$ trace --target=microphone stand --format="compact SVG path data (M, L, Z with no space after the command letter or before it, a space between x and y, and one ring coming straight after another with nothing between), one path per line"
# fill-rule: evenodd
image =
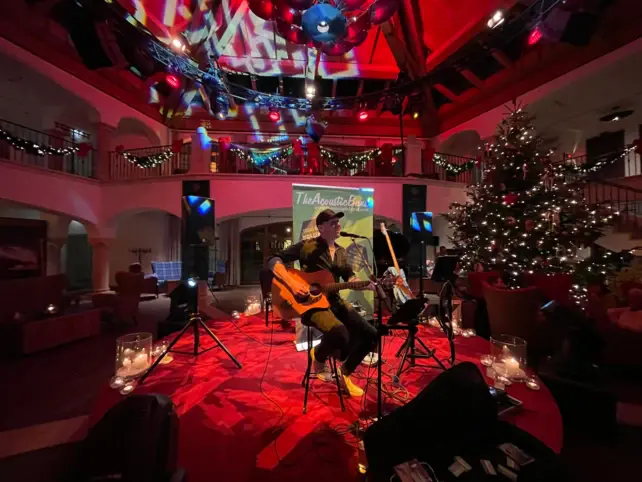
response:
M378 300L375 321L375 327L377 331L377 420L380 420L382 416L382 367L383 363L382 356L382 337L389 332L383 323L383 302L387 297L381 285L374 274L371 266L366 257L364 257L354 237L350 237L352 242L360 256L369 274L371 281L374 277L375 289L377 294ZM369 242L369 238L364 238Z

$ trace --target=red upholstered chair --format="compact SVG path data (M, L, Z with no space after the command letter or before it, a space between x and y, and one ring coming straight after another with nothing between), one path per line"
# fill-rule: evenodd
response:
M529 353L533 350L536 354L542 347L542 340L544 335L541 331L544 327L539 323L540 317L540 309L542 302L542 294L538 287L530 287L518 289L507 289L491 286L484 282L483 290L488 312L491 335L507 334L519 337L527 341Z
M571 275L562 273L549 275L542 273L526 274L524 277L528 285L539 288L546 300L553 300L563 305L571 305L570 292L572 285L572 279Z
M479 299L484 299L483 284L488 283L490 279L500 277L501 273L497 271L490 271L486 272L468 272L468 294L474 298Z

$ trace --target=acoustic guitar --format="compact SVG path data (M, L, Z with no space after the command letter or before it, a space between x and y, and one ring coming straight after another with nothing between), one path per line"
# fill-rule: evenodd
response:
M393 288L394 297L399 304L403 304L407 301L415 297L408 285L404 271L400 269L396 257L385 223L380 223L380 229L383 235L385 236L393 263L393 267L388 268L386 272L394 278L397 279Z
M311 309L327 309L330 305L326 295L345 289L362 289L367 287L371 281L362 281L337 283L329 271L320 271L308 273L292 269L287 269L290 276L309 287L309 295L304 298L300 298L294 295L288 286L275 276L272 282L272 308L275 314L282 319L287 320L301 316Z

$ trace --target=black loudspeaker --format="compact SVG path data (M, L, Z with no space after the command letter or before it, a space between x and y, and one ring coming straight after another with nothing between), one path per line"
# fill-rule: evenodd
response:
M420 276L418 268L421 266L424 255L421 251L421 239L414 235L415 232L412 227L412 217L413 213L426 211L427 185L422 185L404 184L403 187L402 213L403 217L403 233L411 242L411 246L409 251L405 258L405 263L408 269L415 269L411 272L406 274L412 277Z
M194 277L207 281L209 272L209 255L210 247L215 245L215 211L214 200L209 197L210 191L210 181L183 181L182 211L182 234L181 238L182 262L182 280Z
M109 410L101 420L92 428L80 447L78 464L75 468L72 480L79 482L117 480L124 482L180 482L185 480L185 472L177 467L178 441L178 416L171 400L165 395L131 395Z
M87 67L91 70L125 64L125 59L121 52L111 27L107 22L93 17L91 11L73 0L67 0L56 5L52 10L53 17L66 29L78 53Z

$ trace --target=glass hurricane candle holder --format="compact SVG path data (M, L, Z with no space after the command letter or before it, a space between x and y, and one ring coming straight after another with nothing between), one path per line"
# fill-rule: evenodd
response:
M150 367L152 360L152 333L132 333L118 338L116 341L117 345L115 372L116 376L122 377L126 380L131 380L141 375Z
M493 369L499 375L514 381L523 381L525 377L525 371L527 364L527 342L520 338L510 335L500 334L502 335L491 336L490 340L491 344L491 355L493 358Z
M258 296L248 296L246 300L246 304L245 315L249 316L257 314L261 312L261 304Z

